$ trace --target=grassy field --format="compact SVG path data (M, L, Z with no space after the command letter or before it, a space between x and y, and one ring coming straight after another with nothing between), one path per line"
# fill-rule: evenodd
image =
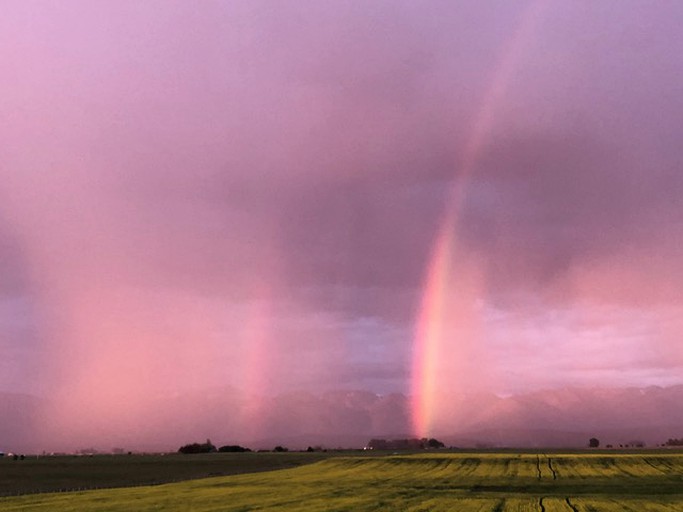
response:
M461 453L451 454L435 453L399 456L369 457L334 457L292 469L219 477L155 486L67 493L34 495L0 499L0 511L151 511L156 510L209 512L218 511L282 510L291 511L412 511L505 512L509 511L572 512L628 511L671 512L683 510L683 453L604 454Z
M202 478L291 468L321 460L329 456L321 452L307 453L272 453L223 453L188 455L177 454L161 455L115 455L30 457L22 461L14 461L8 457L0 458L0 496L64 490L140 486Z

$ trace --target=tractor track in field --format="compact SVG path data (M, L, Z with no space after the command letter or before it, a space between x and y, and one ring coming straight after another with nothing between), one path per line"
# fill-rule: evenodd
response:
M537 472L538 476L537 474L538 481L542 479L542 474L540 464L540 457L541 456L537 455L536 464Z
M667 472L661 468L656 466L656 465L645 458L641 459L648 465L654 469L661 473L667 474Z
M552 465L552 460L549 456L548 459L548 466L553 476L553 480L555 480L557 479L557 475L555 470Z
M565 502L566 500L567 505L570 507L573 512L579 512L579 510L577 506L572 503L569 497L566 497Z
M542 512L546 512L546 509L543 503L544 499L544 497L542 497L539 499L539 503L540 511Z

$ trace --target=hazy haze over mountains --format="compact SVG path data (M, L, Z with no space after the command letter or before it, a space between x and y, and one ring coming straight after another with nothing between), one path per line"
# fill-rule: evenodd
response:
M365 391L335 391L318 395L306 392L294 392L258 401L262 408L255 409L250 402L239 399L230 389L216 390L161 399L155 405L153 419L128 417L106 424L86 411L70 425L44 425L40 437L29 436L44 404L28 396L0 394L0 415L13 421L0 423L0 449L39 451L68 450L93 447L105 451L115 447L139 450L173 450L184 443L208 439L221 444L242 443L255 448L271 448L277 444L285 444L293 448L321 445L327 447L363 447L372 437L395 438L410 436L411 425L408 400L401 393L381 396ZM652 447L674 437L683 437L683 385L666 388L579 389L573 388L540 391L502 398L491 394L479 394L475 396L445 394L441 397L451 414L435 435L449 444L457 446L584 447L590 437L597 436L604 446L609 443L616 445L642 441Z

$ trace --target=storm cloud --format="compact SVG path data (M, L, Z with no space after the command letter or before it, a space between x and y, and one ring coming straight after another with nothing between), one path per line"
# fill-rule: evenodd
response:
M665 385L682 382L681 293L683 286L683 151L679 141L683 128L683 41L678 24L683 8L678 2L541 2L150 2L5 2L0 9L0 117L0 389L51 396L64 426L84 407L106 419L146 413L158 395L229 385L252 397L297 389L369 389L378 393L409 392L415 330L430 258L454 185L465 190L457 215L458 250L480 274L478 288L465 298L481 317L475 368L491 375L492 391L504 392L570 385ZM530 8L538 13L501 90L471 173L464 178L459 167L489 89Z

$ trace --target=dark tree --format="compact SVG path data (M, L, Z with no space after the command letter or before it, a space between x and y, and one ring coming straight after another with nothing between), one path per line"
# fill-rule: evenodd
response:
M220 452L249 452L252 451L248 448L243 447L238 445L224 445L226 446L222 446L217 450Z
M430 438L427 442L427 447L430 448L436 449L445 447L444 443L433 438Z
M598 448L600 444L599 440L596 438L591 438L589 441L589 447L594 448Z
M181 453L186 454L208 453L217 452L216 448L208 438L206 443L194 443L182 446L178 451Z
M278 452L287 452L288 450L288 448L279 445L275 447L273 451Z

